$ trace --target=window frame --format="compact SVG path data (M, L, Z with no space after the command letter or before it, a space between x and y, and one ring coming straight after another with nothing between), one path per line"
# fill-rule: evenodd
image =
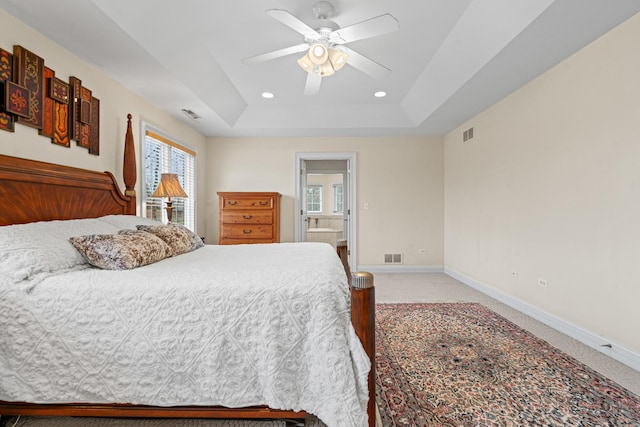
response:
M333 184L333 214L342 214L344 211L344 188L342 183ZM340 205L340 209L338 209L338 204Z
M155 211L157 215L151 215L151 218L166 223L167 219L166 210L166 198L152 198L151 195L157 186L161 173L177 173L182 187L189 197L172 199L173 205L173 223L182 224L194 232L196 232L197 185L196 160L197 153L194 149L155 127L143 122L142 127L141 161L142 165L141 204L142 216L149 217L150 209ZM150 179L148 165L150 153L149 146L150 141L160 148L160 167L156 169L156 176Z
M319 184L308 184L307 187L307 214L323 214L323 185ZM311 197L310 190L315 188L319 189L318 196L318 200L319 210L313 210L309 209L311 201Z

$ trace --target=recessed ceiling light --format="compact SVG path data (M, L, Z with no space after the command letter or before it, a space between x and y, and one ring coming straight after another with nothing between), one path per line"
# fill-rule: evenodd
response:
M274 98L274 94L270 92L263 92L261 95L262 97L266 99L270 99Z
M374 96L380 98L384 97L388 94L384 91L378 91L374 93Z

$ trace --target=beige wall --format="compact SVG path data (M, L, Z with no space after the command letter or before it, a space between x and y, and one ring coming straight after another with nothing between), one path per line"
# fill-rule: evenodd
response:
M358 265L383 265L383 253L405 253L405 265L432 266L443 266L443 151L442 138L377 137L373 138L210 138L207 161L207 242L217 242L218 206L217 191L276 191L283 194L282 201L281 242L294 241L295 157L297 152L355 152L357 157L357 201ZM426 249L426 253L418 254L420 248ZM368 203L369 209L363 210L364 203Z
M630 20L454 131L445 136L445 266L484 284L640 353L640 311L637 306L640 299L640 67L640 14ZM462 131L473 125L475 137L466 144L462 143ZM539 277L548 280L547 288L538 285Z
M204 180L205 138L199 134L160 111L116 82L108 78L100 71L90 66L39 33L17 20L0 8L0 47L11 52L14 45L20 45L43 58L46 66L56 71L56 76L65 81L72 75L80 78L85 86L93 91L93 95L100 100L100 139L101 143L99 156L89 155L86 149L79 147L72 140L72 146L68 148L52 144L48 138L39 135L36 129L16 124L14 133L0 131L0 153L8 155L62 164L94 170L108 170L114 174L124 189L122 177L122 164L126 126L126 117L129 112L133 115L133 126L139 177L142 170L140 155L140 122L145 121L197 150L198 186L198 194L204 201L206 184ZM204 230L204 207L198 210L203 212L198 218L198 231ZM140 192L140 178L138 178L137 191Z

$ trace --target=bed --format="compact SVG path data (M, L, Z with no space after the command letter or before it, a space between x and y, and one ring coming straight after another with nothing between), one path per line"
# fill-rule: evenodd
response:
M315 243L223 246L199 244L193 235L180 254L171 240L156 239L169 227L135 215L135 157L130 114L125 139L123 175L126 190L122 192L111 174L0 155L0 198L5 201L0 213L0 225L18 242L27 233L38 236L25 252L0 252L0 263L0 415L209 418L304 419L313 413L330 427L375 426L373 356L374 290L372 286L352 287L345 245L339 245L337 257L330 245ZM109 236L117 241L143 238L153 240L153 256L163 255L122 269L97 268L87 263L92 253L81 255L68 241L70 234L83 243L95 241L80 236Z

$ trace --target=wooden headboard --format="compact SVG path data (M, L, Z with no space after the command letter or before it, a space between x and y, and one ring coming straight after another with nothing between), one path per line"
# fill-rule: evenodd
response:
M92 218L112 214L136 214L136 203L135 188L136 176L135 155L131 125L131 116L129 113L125 142L124 167L123 171L126 189L123 195L113 175L109 172L100 172L8 156L0 154L0 204L0 225L21 224L35 221Z

